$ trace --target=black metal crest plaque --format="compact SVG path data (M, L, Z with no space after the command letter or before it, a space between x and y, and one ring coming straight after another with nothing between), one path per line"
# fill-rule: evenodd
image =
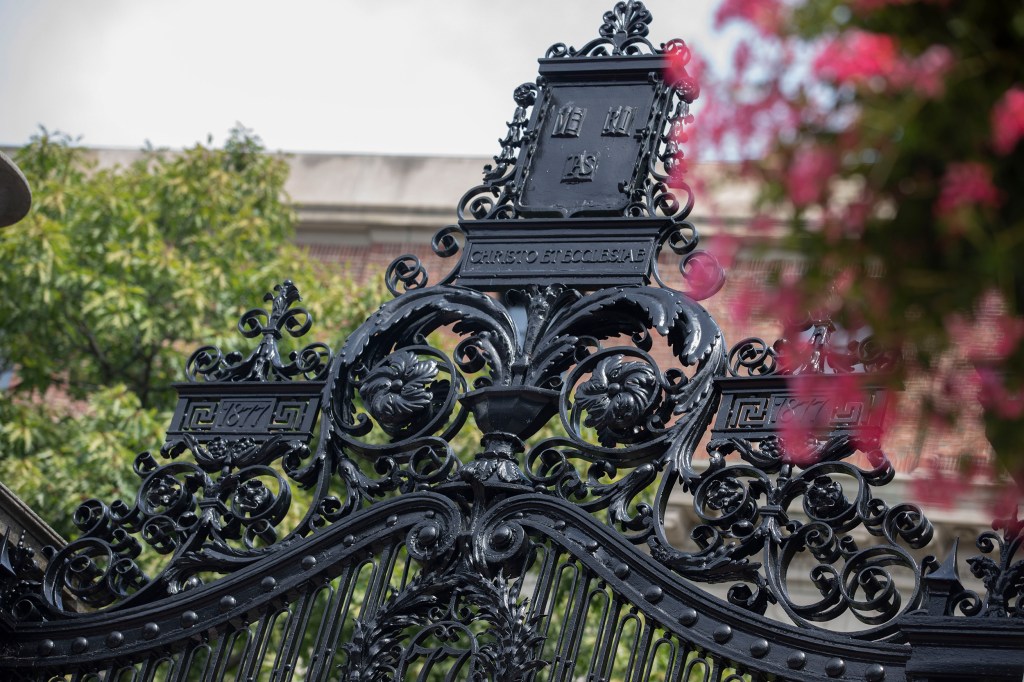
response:
M446 257L462 251L460 263L444 281L493 292L526 284L562 284L586 291L614 285L643 285L662 280L657 271L658 255L666 244L685 261L697 256L697 233L686 221L693 202L692 193L678 172L679 138L699 89L683 68L689 53L683 41L674 40L655 48L646 38L651 17L641 3L621 3L604 15L598 38L578 49L557 43L541 58L537 81L521 85L513 92L517 107L493 164L484 168L484 182L466 193L459 205L459 225L446 227L434 240L435 252ZM402 265L394 280L421 286L422 268L416 263ZM466 249L462 250L458 232L464 237Z
M631 201L632 188L642 183L647 173L647 161L658 138L648 133L663 112L654 110L663 89L664 58L659 55L611 58L543 59L540 70L542 92L528 131L535 141L521 155L518 183L521 187L516 209L524 216L621 216Z

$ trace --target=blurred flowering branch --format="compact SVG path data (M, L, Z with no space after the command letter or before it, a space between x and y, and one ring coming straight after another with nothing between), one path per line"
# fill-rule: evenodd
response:
M698 152L743 159L742 172L759 183L758 214L750 227L786 225L785 247L803 256L798 277L780 267L767 288L750 291L743 311L754 314L770 305L778 314L780 301L790 314L823 313L848 329L868 327L886 347L899 349L906 361L894 379L922 373L943 377L927 406L931 418L952 425L971 398L982 401L988 436L1000 462L1024 485L1024 269L1024 191L1024 62L1019 57L1024 40L1024 4L959 0L817 0L794 4L777 0L723 0L715 20L722 27L742 26L730 74L723 79L703 78L704 104L693 129Z

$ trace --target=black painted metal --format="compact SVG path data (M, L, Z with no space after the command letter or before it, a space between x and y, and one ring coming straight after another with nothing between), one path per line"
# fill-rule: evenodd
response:
M657 49L646 39L650 15L638 1L607 12L600 37L577 51L558 44L541 63L541 79L516 91L517 108L500 154L460 205L460 224L439 231L434 250L460 262L434 287L417 259L404 256L389 267L386 283L395 296L350 336L338 355L317 343L282 359L281 338L302 336L313 323L287 280L238 323L243 336L262 340L249 355L204 347L192 355L160 460L144 452L135 463L141 486L133 502L86 502L75 516L83 535L62 550L38 559L7 537L0 546L0 675L6 679L143 680L301 679L392 680L864 680L1019 679L1023 669L1021 524L1013 520L978 542L986 556L970 559L988 594L966 592L956 574L956 557L918 562L912 550L928 545L932 528L916 506L885 503L872 492L894 476L878 442L877 421L886 401L877 376L890 361L864 342L837 349L828 321L809 323L809 342L772 346L747 338L728 351L718 326L696 300L722 286L713 261L697 252L697 231L686 221L693 195L673 174L676 134L697 91L687 79L665 82L665 55L686 50L679 40ZM690 501L698 519L689 544L677 546L666 525L670 498ZM666 248L680 256L683 280L700 266L702 285L682 294L660 277L657 257ZM795 420L820 427L798 457L784 425ZM862 623L856 632L834 633L826 625L845 614ZM794 597L797 572L817 595L809 603ZM859 403L834 387L860 376ZM698 444L714 421L707 462L697 456ZM713 596L702 583L731 583L725 599ZM168 555L154 575L145 573L152 554ZM867 453L871 469L850 461L856 451ZM775 604L789 622L764 617Z

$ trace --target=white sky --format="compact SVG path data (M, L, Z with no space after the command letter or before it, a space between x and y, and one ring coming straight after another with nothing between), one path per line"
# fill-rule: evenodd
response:
M515 86L536 77L536 59L555 41L579 47L596 36L602 13L614 6L614 0L375 0L0 0L0 145L21 145L42 125L82 137L82 145L138 148L147 140L157 146L184 147L212 135L219 144L237 120L257 132L270 150L473 155L492 155L515 106L511 96ZM733 42L710 28L717 0L645 0L654 17L650 38L656 44L678 36L720 65Z

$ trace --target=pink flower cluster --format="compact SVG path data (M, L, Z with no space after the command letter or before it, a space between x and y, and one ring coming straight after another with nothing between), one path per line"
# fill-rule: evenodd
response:
M699 97L700 90L699 85L699 78L702 66L700 60L695 60L689 48L681 41L674 41L666 56L667 60L665 75L667 81L681 90L683 97L686 101L691 102Z
M954 63L953 55L949 48L943 45L933 45L915 59L901 61L897 73L896 84L911 87L919 94L925 97L932 98L940 97L944 92L945 87L944 82L945 76L952 67Z
M813 65L816 75L841 83L861 83L876 78L885 78L893 73L898 57L898 50L895 42L891 36L855 30L844 33L835 40L826 44L815 60Z
M993 108L991 116L992 138L993 147L998 154L1006 155L1012 152L1024 134L1024 89L1015 85L1006 92Z
M838 169L838 162L833 152L818 146L800 147L795 153L787 171L785 181L787 194L795 206L802 207L821 201L825 194L827 184Z
M724 0L715 14L715 27L720 28L729 21L737 20L749 23L764 35L772 35L778 32L782 18L782 4L777 0Z
M954 62L952 52L945 45L933 45L916 58L908 57L901 54L892 36L851 29L825 45L814 61L813 68L818 77L841 84L868 85L879 90L890 88L911 88L923 97L939 97L944 91L944 79Z
M672 41L667 52L667 65L665 71L666 81L678 89L684 101L691 103L700 96L699 78L704 64L698 59L694 58L689 48L681 41ZM686 130L686 126L693 123L694 117L690 114L674 122L670 134L674 152L672 161L669 165L669 187L686 187L684 177L688 169L683 145L689 141L689 136Z
M962 207L968 206L989 207L998 207L1002 201L1002 192L993 184L991 167L979 162L950 163L941 182L940 194L935 206L936 213L940 215L953 212Z
M911 480L912 495L918 502L943 508L951 508L957 500L970 491L976 478L986 477L981 465L974 457L964 457L957 461L950 461L949 457L940 458L929 457Z
M968 320L959 315L949 315L945 321L946 330L956 349L975 368L954 372L950 377L952 383L942 391L954 401L978 401L988 410L1004 419L1017 419L1024 416L1024 390L1008 387L1005 375L999 370L1018 349L1024 338L1024 319L1007 311L1005 302L999 292L993 291L982 299L973 319Z
M1003 419L1012 420L1018 419L1024 416L1024 391L1017 389L1010 389L1006 385L1004 376L996 370L989 368L979 368L978 373L981 387L980 400L983 406Z
M958 314L948 315L945 320L946 331L951 341L968 360L974 363L995 363L1004 361L1015 352L1024 338L1024 320L1003 310L996 312L983 312L970 319ZM1000 302L992 306L1002 308L1006 305ZM997 298L993 295L985 298Z
M811 374L800 374L787 377L787 386L794 394L794 405L803 407L798 411L780 413L780 435L785 444L787 462L806 468L817 463L818 452L815 443L826 440L833 427L832 420L835 413L841 412L851 405L860 405L868 411L860 422L864 425L854 437L857 447L863 449L874 466L880 463L876 458L875 445L881 435L882 419L873 406L858 376L854 374L821 375Z

